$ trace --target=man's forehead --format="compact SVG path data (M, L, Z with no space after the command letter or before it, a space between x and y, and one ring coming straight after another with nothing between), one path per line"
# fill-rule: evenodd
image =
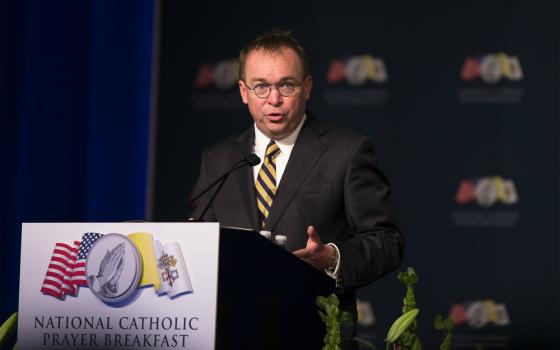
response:
M297 56L297 53L291 48L287 46L280 46L278 47L274 47L268 48L262 47L254 48L253 50L249 51L248 56L250 56L254 54L258 54L268 56L285 55L285 54L289 55L292 54L296 56Z
M300 58L294 50L288 47L281 47L274 50L266 50L262 48L253 50L249 52L245 65L245 73L251 75L256 74L258 75L261 68L266 69L266 60L269 59L275 60L280 57L283 59L288 60L294 59L295 60L294 64L290 64L291 71L281 78L284 79L298 79L302 72L302 63ZM251 80L259 80L263 77L251 77Z

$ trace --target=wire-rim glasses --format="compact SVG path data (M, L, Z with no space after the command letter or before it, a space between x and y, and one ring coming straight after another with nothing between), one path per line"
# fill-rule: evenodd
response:
M306 84L307 78L303 78L305 79L300 83L296 83L292 81L284 81L278 84L273 84L259 83L252 88L248 86L244 80L243 82L246 88L254 93L258 97L263 99L268 98L272 90L272 89L276 88L281 96L286 97L290 97L294 96L298 88Z

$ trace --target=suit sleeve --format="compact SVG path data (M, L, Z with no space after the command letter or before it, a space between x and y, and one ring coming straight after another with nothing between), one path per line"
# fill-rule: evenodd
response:
M372 140L363 139L355 149L350 158L346 172L344 188L344 197L347 219L351 233L351 238L336 243L340 250L342 269L342 285L344 289L349 288L353 289L367 284L396 269L402 262L404 241L397 225L394 211L389 201L390 189L389 182L385 175L378 169Z
M207 150L204 150L201 161L199 177L193 193L193 197L197 195L209 185L211 180L209 178L209 171L207 163ZM210 199L213 192L210 190L198 200L195 203L195 207L191 215L192 218L197 219L199 218ZM205 222L213 222L217 221L214 211L211 205L205 214L201 219Z

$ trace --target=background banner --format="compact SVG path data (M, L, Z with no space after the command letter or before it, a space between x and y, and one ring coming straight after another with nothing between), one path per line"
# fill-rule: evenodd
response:
M305 2L294 8L279 5L273 12L249 4L163 3L162 14L154 214L157 220L169 219L186 202L198 175L200 154L204 146L250 127L252 120L238 93L235 59L241 46L255 35L272 28L291 29L307 51L315 86L308 107L320 118L363 133L375 141L381 167L392 181L393 195L406 241L405 266L414 266L421 280L415 287L419 309L419 331L426 349L435 349L444 335L433 329L435 314L452 314L457 326L452 348L473 349L479 344L489 348L558 349L558 287L559 283L558 238L558 145L559 9L556 0L534 4L522 1L418 2L395 3L350 1L341 3ZM361 319L360 335L381 347L390 324L399 314L405 290L392 274L360 291L361 309L369 316Z

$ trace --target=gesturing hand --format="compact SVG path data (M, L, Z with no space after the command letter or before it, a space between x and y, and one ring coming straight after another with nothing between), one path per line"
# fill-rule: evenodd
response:
M308 238L306 245L304 249L297 250L292 253L318 269L323 270L329 267L331 262L331 258L334 253L334 248L329 245L323 245L320 238L318 233L313 226L309 226L307 230Z

